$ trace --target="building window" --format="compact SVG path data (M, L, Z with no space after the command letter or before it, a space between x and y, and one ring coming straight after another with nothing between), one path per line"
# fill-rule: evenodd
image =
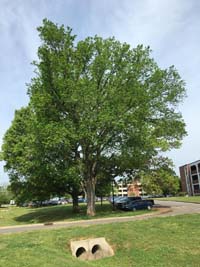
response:
M197 172L196 165L192 165L191 168L191 174L197 174Z
M192 183L194 184L198 184L198 175L193 175L192 178Z
M195 195L196 194L200 194L200 189L199 184L197 184L193 186L194 190Z

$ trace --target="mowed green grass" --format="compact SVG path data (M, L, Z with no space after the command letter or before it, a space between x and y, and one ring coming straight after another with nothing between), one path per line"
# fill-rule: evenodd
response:
M159 200L168 201L176 201L185 202L196 203L200 203L200 196L192 196L190 197L173 197L163 198L159 198Z
M72 205L68 205L64 205L45 207L38 208L10 207L0 208L0 226L7 226L27 224L41 223L61 221L81 220L86 219L92 219L86 215L86 204L80 204L80 213L74 214L72 210ZM154 211L150 211L144 210L135 212L129 211L131 212L126 212L118 210L113 211L111 203L104 203L101 207L100 203L97 203L96 208L96 216L91 218L113 217L120 216L132 216L152 212Z
M10 234L0 235L0 266L13 267L36 267L40 266L45 267L79 267L135 267L200 267L200 213L193 215L185 215L173 217L157 218L142 221L138 221L86 227L67 228L28 232L17 234ZM114 250L115 255L111 257L89 262L82 261L72 256L70 249L70 240L75 240L91 238L97 237L105 237Z

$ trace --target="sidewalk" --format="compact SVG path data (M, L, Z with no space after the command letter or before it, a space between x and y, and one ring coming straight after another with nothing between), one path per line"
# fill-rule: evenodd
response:
M101 224L117 223L124 222L148 219L161 216L168 213L168 214L172 212L172 209L168 206L161 206L156 205L154 209L156 209L156 211L151 213L147 213L142 215L131 216L117 217L102 218L96 219L83 220L66 222L65 221L61 222L47 223L49 222L42 224L43 223L38 224L10 226L8 226L0 227L0 234L18 233L22 232L38 230L53 229L67 227L67 228L72 227L78 226L79 227L84 227L92 225Z

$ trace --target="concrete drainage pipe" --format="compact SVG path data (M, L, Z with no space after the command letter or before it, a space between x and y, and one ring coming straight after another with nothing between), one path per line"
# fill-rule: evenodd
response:
M72 255L79 259L84 260L93 260L111 256L115 255L112 249L108 243L106 242L105 238L96 238L94 239L90 239L75 241L71 241L70 247L71 246Z

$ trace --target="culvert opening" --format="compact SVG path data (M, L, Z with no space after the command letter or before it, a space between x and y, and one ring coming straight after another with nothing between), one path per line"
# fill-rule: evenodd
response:
M83 240L83 239L75 241L75 240L70 241L70 245L72 253L73 256L77 258L77 260L95 260L100 259L105 257L109 257L114 255L114 252L111 247L106 241L104 237L100 237L102 238L95 238L87 239Z
M81 259L82 255L83 257L86 252L86 249L83 247L79 247L76 252L76 257L79 258L80 257Z
M92 254L94 254L100 251L101 251L101 249L100 245L97 244L93 246L92 250Z

